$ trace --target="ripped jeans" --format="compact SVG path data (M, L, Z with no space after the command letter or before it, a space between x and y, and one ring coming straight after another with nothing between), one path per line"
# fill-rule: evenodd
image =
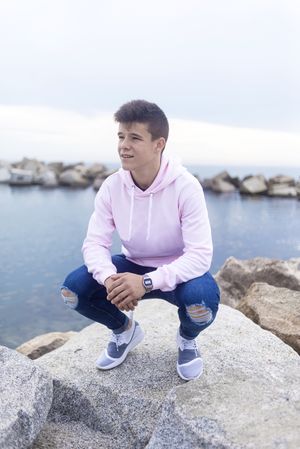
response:
M220 300L220 292L217 284L209 272L203 275L186 282L177 285L175 289L171 291L154 290L144 295L142 299L155 298L160 298L178 307L178 314L180 322L180 332L181 336L187 339L194 339L206 328L213 322L216 316ZM104 325L117 333L119 333L126 329L129 320L128 316L118 309L116 306L106 299L107 293L105 287L97 282L87 270L87 266L83 265L68 275L61 289L66 289L73 293L70 297L62 294L65 303L71 308L88 318ZM138 265L126 259L123 254L112 256L112 262L116 267L118 273L125 272L129 272L141 275L152 271L156 268Z

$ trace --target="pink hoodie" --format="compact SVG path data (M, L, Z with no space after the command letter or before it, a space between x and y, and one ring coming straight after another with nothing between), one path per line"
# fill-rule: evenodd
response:
M122 243L122 252L128 260L143 266L155 267L156 269L147 273L151 277L154 289L169 291L175 289L176 285L202 275L209 270L212 257L212 246L211 231L203 191L199 182L183 166L163 155L160 169L153 183L144 191L135 185L129 172L121 168L105 180L95 198L95 209L90 219L87 233L82 249L85 264L95 280L102 284L108 277L117 272L116 268L112 263L110 250L113 232L116 228Z

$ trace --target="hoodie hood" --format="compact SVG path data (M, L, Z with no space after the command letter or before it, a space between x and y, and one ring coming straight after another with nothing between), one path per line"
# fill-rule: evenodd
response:
M132 231L134 208L135 197L149 197L148 209L147 232L146 240L149 240L150 236L151 223L153 199L153 194L154 194L164 189L185 172L186 172L186 168L182 166L178 160L174 158L170 158L163 154L161 159L161 163L159 171L152 184L144 191L139 188L133 181L130 171L120 168L118 172L125 186L130 192L130 214L129 219L128 240L131 240Z
M119 173L123 182L129 190L133 187L136 188L136 195L141 196L147 196L155 193L163 189L170 184L179 176L183 173L186 172L186 168L182 166L178 160L174 158L171 158L163 154L159 171L152 184L144 191L143 191L136 186L132 178L130 171L122 168L119 169Z

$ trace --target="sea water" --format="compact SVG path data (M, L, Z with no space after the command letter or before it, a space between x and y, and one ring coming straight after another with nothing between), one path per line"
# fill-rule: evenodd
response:
M25 187L11 187L0 183L0 344L13 348L36 335L53 331L79 330L91 322L65 306L60 296L60 287L66 275L71 271L82 264L81 246L85 235L89 218L93 210L95 191L91 188L75 190L66 188L46 189L37 186ZM246 259L260 256L281 259L300 257L300 201L294 199L242 196L238 193L228 194L216 194L206 191L206 198L212 229L214 245L214 255L211 272L216 273L228 257L233 256L237 258ZM284 170L268 169L240 168L229 172L233 175L244 175L248 173L262 173L269 176L282 172L297 176L297 169ZM216 167L189 167L192 173L198 174L201 178L215 174L220 169ZM114 235L112 252L120 252L120 243L116 234Z

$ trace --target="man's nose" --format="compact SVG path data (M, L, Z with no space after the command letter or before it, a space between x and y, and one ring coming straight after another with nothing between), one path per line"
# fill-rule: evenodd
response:
M130 141L129 137L124 137L120 143L120 148L125 149L130 147Z

